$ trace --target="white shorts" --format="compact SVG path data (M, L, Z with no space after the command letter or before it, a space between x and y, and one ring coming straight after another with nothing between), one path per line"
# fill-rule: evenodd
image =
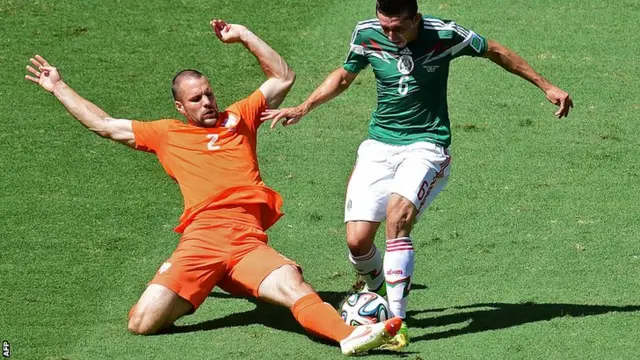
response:
M368 221L381 222L385 220L389 195L395 193L411 201L417 209L417 218L426 209L448 182L451 158L447 149L435 144L427 142L420 142L407 145L391 145L368 139L361 144L358 150L358 157L348 184L345 209L345 222L354 221Z

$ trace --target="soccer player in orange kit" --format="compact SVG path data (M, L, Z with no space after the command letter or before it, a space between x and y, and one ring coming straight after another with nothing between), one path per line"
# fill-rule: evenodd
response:
M399 317L378 324L353 327L345 324L335 309L323 301L301 275L300 267L268 246L265 231L281 217L282 200L279 194L265 185L260 176L256 153L257 130L260 125L260 115L265 109L278 107L294 83L295 75L281 57L261 39L242 25L228 24L221 20L211 20L211 28L223 43L241 43L256 57L267 79L255 92L220 112L208 78L196 70L183 70L175 76L172 86L176 109L188 122L170 119L146 122L114 118L66 85L57 70L38 54L32 59L26 77L54 95L76 119L93 132L136 149L154 153L167 173L178 183L184 198L185 210L175 231L183 234L176 250L160 268L129 314L128 329L135 334L154 334L170 326L179 318L196 310L204 301L215 286L235 295L254 296L264 301L287 307L306 331L313 335L338 342L344 354L349 355L380 347L390 342L402 323Z

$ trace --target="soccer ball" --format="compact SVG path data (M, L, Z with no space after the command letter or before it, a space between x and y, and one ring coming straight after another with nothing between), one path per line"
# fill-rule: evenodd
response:
M348 297L341 306L340 314L345 323L352 326L356 326L368 324L373 324L387 320L389 317L389 307L387 301L381 296L372 292L359 292Z

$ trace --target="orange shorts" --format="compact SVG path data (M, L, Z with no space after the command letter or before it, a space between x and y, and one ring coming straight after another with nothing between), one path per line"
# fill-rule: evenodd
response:
M215 286L235 295L257 297L260 284L270 273L284 265L293 265L301 269L296 263L280 254L267 244L267 235L259 228L242 224L226 222L222 223L204 219L200 221L196 219L185 231L177 248L172 255L159 269L150 284L160 284L170 289L191 303L195 310L204 302Z

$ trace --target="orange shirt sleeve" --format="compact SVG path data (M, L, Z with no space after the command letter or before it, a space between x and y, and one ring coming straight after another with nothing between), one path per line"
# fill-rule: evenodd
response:
M158 120L149 122L141 121L132 121L132 127L136 145L136 149L149 152L157 153L164 145L166 141L168 128L170 124L177 120Z
M263 113L267 108L266 100L262 92L258 89L249 96L244 99L237 102L230 106L228 110L233 113L239 114L250 128L255 131L261 125L260 119L262 111Z

